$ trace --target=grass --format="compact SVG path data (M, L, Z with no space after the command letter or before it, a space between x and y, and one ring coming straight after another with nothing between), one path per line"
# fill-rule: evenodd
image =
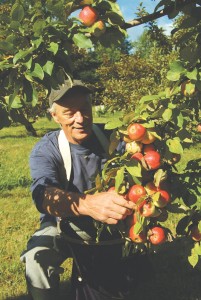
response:
M27 241L34 231L38 228L39 222L39 214L36 210L32 202L29 188L31 181L29 171L28 160L30 152L34 145L41 137L47 131L58 128L57 124L44 118L38 120L34 126L37 131L38 137L28 136L24 127L19 126L2 129L0 132L0 188L1 197L0 202L0 258L1 263L0 274L0 300L17 299L28 300L24 277L24 265L19 261L20 253L25 249ZM199 268L193 269L183 258L182 254L184 250L188 251L188 245L185 240L159 247L157 255L152 253L151 258L154 271L147 282L142 281L135 290L135 295L130 299L146 300L150 299L159 300L201 300L200 272ZM71 273L72 260L68 259L63 265L65 271L61 278L62 282L62 291L63 299L66 299L69 292L69 280ZM183 169L188 160L200 157L200 143L186 150L183 160L178 165L179 169ZM103 118L100 117L95 119L96 122L107 122L107 115ZM177 220L173 218L171 226L175 226Z

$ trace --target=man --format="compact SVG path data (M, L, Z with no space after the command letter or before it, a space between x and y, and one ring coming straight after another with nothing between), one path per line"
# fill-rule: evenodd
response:
M26 263L26 278L28 290L34 300L49 300L59 299L59 274L61 270L60 266L65 259L67 254L55 247L55 237L59 236L57 225L60 219L64 220L65 230L72 241L68 246L74 259L72 278L72 296L71 300L99 300L124 299L122 290L127 292L126 272L121 265L122 246L119 242L118 234L110 234L106 229L101 236L103 240L115 240L111 245L90 245L90 241L95 241L97 232L93 220L99 221L104 224L113 225L126 218L133 210L133 203L114 192L103 192L92 194L84 194L85 191L93 188L96 175L100 172L106 159L102 146L92 129L92 108L90 100L90 90L79 81L73 81L68 80L56 90L52 90L49 98L50 112L55 122L60 125L62 130L54 131L47 134L35 145L30 157L30 165L33 181L31 189L34 202L37 208L41 213L41 226L28 242L27 249L21 256L21 260ZM67 157L67 164L61 153L59 138L63 132L64 156L70 146L71 159ZM70 174L66 174L68 167L70 164ZM88 241L88 245L84 244Z

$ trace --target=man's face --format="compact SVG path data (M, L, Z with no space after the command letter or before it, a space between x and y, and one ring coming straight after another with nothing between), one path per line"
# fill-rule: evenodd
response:
M55 121L60 124L69 142L75 144L79 144L88 138L91 133L92 129L92 108L90 100L88 95L84 94L77 93L72 96L70 96L62 101L62 103L56 103L56 111L52 115Z

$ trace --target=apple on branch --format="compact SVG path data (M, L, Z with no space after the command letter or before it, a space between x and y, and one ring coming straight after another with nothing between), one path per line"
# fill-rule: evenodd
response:
M152 228L151 228L148 233L148 238L151 244L156 245L158 245L164 243L166 240L166 234L164 228L156 226Z
M101 20L99 20L95 22L92 26L92 34L97 37L98 37L105 33L106 29L105 23Z
M88 27L93 25L98 18L98 13L93 7L89 6L85 6L81 11L79 14L79 18L84 25Z
M130 142L126 143L126 146L125 147L127 152L131 153L135 154L133 153L141 152L142 148L142 143L135 141Z
M146 200L140 204L138 209L140 214L144 217L158 217L161 213L159 209L157 209L157 208L152 201L146 201Z
M160 167L161 165L161 158L160 154L156 151L151 151L147 152L144 156L144 159L150 170L154 170Z
M138 184L136 184L130 187L126 196L126 198L135 203L139 202L138 201L138 200L145 198L147 194L145 188L142 186Z
M154 144L150 143L151 144L144 144L143 147L143 153L145 154L151 151L155 151L156 150Z
M201 133L201 124L198 124L197 127L197 132Z
M128 130L127 128L129 138L134 141L138 141L143 140L141 139L145 136L146 130L146 128L142 125L138 123L132 123L128 126Z
M144 231L141 231L141 232L137 234L136 232L135 234L135 224L131 226L129 230L129 237L133 242L138 243L145 243L147 239L146 235Z
M156 137L155 137L150 129L148 130L147 128L146 132L141 141L143 144L149 144L153 143L156 139Z
M145 187L147 194L151 196L154 204L157 207L161 208L165 207L169 202L170 204L171 199L170 194L169 192L165 190L160 188L161 187L156 187L153 182L148 182Z

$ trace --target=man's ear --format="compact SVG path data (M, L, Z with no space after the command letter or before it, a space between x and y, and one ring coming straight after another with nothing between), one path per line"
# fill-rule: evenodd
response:
M57 114L54 112L52 112L51 115L55 122L60 124L60 122L59 122Z

